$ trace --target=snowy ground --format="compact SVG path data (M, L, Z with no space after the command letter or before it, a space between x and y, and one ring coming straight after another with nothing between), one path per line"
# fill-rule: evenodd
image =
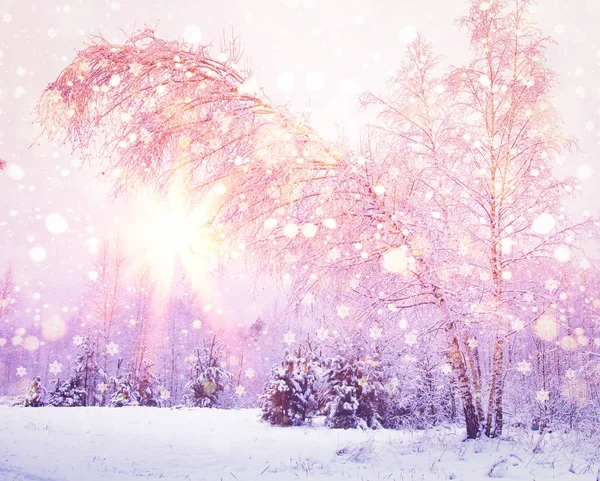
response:
M323 427L297 428L278 428L259 422L257 410L238 410L123 408L21 408L0 406L0 480L62 481L125 480L148 479L152 480L229 481L241 480L277 481L304 479L316 481L354 480L359 481L390 480L459 480L472 481L491 477L528 480L596 480L600 451L599 443L573 435L567 436L554 433L540 438L539 434L522 432L516 438L499 441L483 440L462 443L462 434L454 429L440 428L423 432L387 431L330 430Z

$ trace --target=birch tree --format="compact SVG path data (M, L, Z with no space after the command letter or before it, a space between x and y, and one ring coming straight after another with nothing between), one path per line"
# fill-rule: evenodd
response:
M505 375L505 339L521 329L522 316L534 322L552 303L548 295L558 293L552 277L563 263L575 257L578 234L591 224L589 220L575 222L568 218L561 203L577 189L573 179L555 179L553 167L574 143L561 133L561 120L549 97L556 77L546 65L545 51L549 43L529 18L530 1L507 1L471 2L469 15L460 20L470 36L473 58L466 66L441 70L440 61L419 37L409 49L408 60L392 83L392 94L386 97L368 95L365 102L382 108L381 125L375 127L375 133L387 143L385 153L388 165L382 172L392 172L391 163L404 178L401 196L422 201L420 210L414 210L416 222L405 227L408 238L426 224L424 236L434 255L416 256L413 272L422 284L416 295L436 297L449 333L450 352L461 388L469 438L480 434L477 425L483 423L486 435L496 437L503 432L503 379ZM491 334L491 371L482 381L477 334L483 326ZM486 379L489 383L487 409L482 406L483 384ZM464 336L457 334L455 327L459 319Z

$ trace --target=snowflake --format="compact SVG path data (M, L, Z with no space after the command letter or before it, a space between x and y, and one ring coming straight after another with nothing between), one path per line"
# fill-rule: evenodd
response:
M469 348L473 349L477 348L478 344L477 340L474 338L469 338L467 342Z
M549 392L543 389L536 392L536 400L541 403L548 401L549 397Z
M107 353L112 356L113 356L119 353L119 345L111 341L106 347Z
M383 332L382 328L378 326L374 326L369 330L369 334L371 338L375 341L376 341L382 337Z
M19 377L23 377L27 374L27 370L25 367L21 366L17 368L16 372Z
M318 339L322 341L323 341L327 340L329 336L329 332L328 330L324 328L321 328L316 330L316 334Z
M341 258L341 252L339 248L335 247L333 247L328 253L327 257L327 261L331 262L335 262Z
M160 392L160 398L165 401L170 399L171 397L171 392L165 389L162 389Z
M592 121L587 121L584 127L586 131L590 132L594 130L595 126L594 122Z
M565 377L568 379L574 379L576 374L576 371L572 369L567 369L567 371L565 373Z
M240 385L236 387L235 392L238 397L240 397L244 395L245 393L245 387L241 385Z
M590 262L586 259L584 259L580 261L579 266L581 269L586 270L590 268Z
M143 65L136 62L129 65L129 72L134 76L138 76L141 72L143 69Z
M52 39L56 38L58 33L57 29L52 28L47 30L47 34L48 38Z
M339 317L343 319L344 318L348 317L350 313L350 308L346 305L341 305L337 307L337 313Z
M62 364L58 363L55 359L55 361L49 365L49 370L52 374L56 375L62 372Z
M147 145L152 139L152 133L143 127L142 127L139 132L141 141L145 144ZM198 152L193 152L196 153Z
M405 343L410 346L412 346L416 345L418 341L417 336L418 333L416 331L412 331L411 333L405 335Z
M554 27L554 31L558 34L563 34L565 31L565 27L562 25L560 24L558 24Z
M314 303L315 298L313 294L309 292L307 292L303 298L302 300L302 304L305 305L310 305Z
M78 70L83 74L87 74L91 69L91 65L88 61L81 59L80 59L78 64L77 65Z
M84 340L82 336L77 335L73 337L73 345L76 347L78 347L82 345Z
M512 319L511 322L511 328L515 331L520 331L524 329L524 323L522 320L518 319Z
M517 370L523 374L527 374L531 372L531 363L525 360L523 360L517 364Z
M294 343L295 341L295 337L296 337L295 333L289 331L283 335L283 342L287 344L288 346Z
M531 302L535 299L534 298L533 294L528 292L523 295L523 299L527 302Z
M2 18L3 22L7 24L11 23L13 19L12 15L8 13L7 13L2 16Z
M102 382L100 382L97 387L97 390L102 393L106 392L108 388L108 386L106 383Z
M249 368L245 370L245 374L246 378L251 379L254 377L255 377L255 370L251 368Z
M552 278L551 278L547 280L546 279L545 286L546 290L551 291L557 290L560 285L560 282Z
M441 370L442 374L447 375L451 374L452 372L452 368L450 364L446 363L441 366Z

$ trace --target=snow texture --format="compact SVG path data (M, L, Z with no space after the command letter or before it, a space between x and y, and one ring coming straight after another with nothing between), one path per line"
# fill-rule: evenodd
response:
M283 481L301 479L316 481L358 480L457 480L474 481L499 477L524 480L596 480L599 467L597 440L584 439L581 434L535 433L528 431L511 432L507 439L464 441L464 431L443 427L424 431L393 431L384 429L373 431L326 429L321 417L310 427L274 427L259 420L260 410L172 409L136 407L112 408L28 408L0 406L0 481L55 481L134 480L192 480L197 481L234 480Z

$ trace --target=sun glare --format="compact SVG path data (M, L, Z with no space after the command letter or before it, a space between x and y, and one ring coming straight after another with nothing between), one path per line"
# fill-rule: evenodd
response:
M160 198L148 191L141 194L145 208L144 213L139 217L140 221L133 228L129 241L140 254L141 263L149 267L160 291L167 292L173 285L177 271L181 268L190 281L195 291L200 294L205 288L207 275L217 267L217 250L212 228L209 224L210 214L214 206L214 198L210 195L195 205L190 205L185 196L185 191L182 183L176 183L171 189L166 199Z

